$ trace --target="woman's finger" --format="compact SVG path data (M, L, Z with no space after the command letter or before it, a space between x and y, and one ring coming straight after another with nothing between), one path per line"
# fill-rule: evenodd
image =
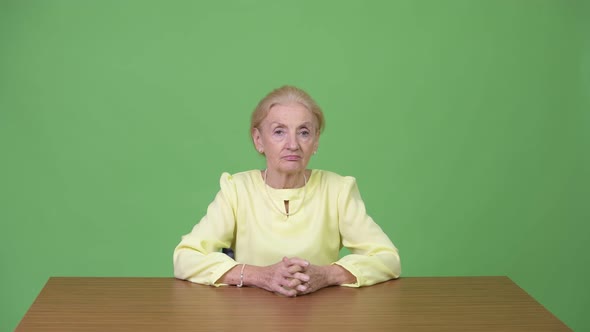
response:
M275 293L289 297L292 297L297 295L297 291L294 289L287 286L277 285L277 286L275 289Z
M307 283L303 283L303 284L298 285L295 289L300 293L302 294L306 293L309 289L309 285Z
M302 281L298 279L294 278L293 278L289 280L285 286L291 289L295 289L298 286L302 284Z
M304 273L302 273L298 272L298 273L293 274L293 278L301 281L301 283L308 282L310 280L310 276Z
M308 261L297 257L293 257L291 258L287 258L287 259L286 263L290 265L288 266L296 265L300 266L304 269L308 267L310 264ZM285 259L283 259L283 262L285 262Z
M288 267L287 270L290 274L294 274L298 272L302 272L304 270L302 266L298 265L292 265Z

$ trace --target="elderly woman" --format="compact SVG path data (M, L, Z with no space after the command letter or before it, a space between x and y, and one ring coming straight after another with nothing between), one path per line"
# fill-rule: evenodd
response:
M260 101L251 118L251 136L257 151L266 157L266 169L248 171L235 174L222 173L220 181L220 190L204 216L189 234L185 235L174 251L174 271L177 278L197 283L218 286L222 285L253 286L287 296L307 294L328 286L337 285L355 287L366 286L399 277L401 269L398 251L384 232L367 214L354 178L341 176L328 171L307 169L308 162L318 148L320 134L324 127L324 117L320 108L306 92L291 86L285 86L273 91ZM352 253L339 259L339 252L344 245ZM235 259L221 252L222 248L233 248Z

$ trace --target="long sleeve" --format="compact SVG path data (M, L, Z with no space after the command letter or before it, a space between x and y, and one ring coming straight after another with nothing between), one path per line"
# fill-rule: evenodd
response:
M335 263L345 268L357 278L357 283L343 285L353 287L367 286L399 277L401 273L401 267L398 251L389 238L367 213L354 178L346 177L338 198L338 214L342 245L348 248L352 254L343 257Z
M190 233L182 237L181 241L175 249L173 257L175 277L193 282L202 284L220 286L216 282L220 277L237 264L232 258L220 252L221 249L230 247L234 238L236 220L235 215L237 198L232 176L227 173L223 173L220 180L220 190L212 203L208 206L207 213L193 229Z

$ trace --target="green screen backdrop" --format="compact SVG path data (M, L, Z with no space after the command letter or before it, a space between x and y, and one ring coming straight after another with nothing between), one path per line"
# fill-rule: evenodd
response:
M0 0L0 331L14 329L50 276L172 276L172 248L200 219L219 188L220 174L264 167L264 161L254 150L248 135L249 116L259 99L272 89L289 83L306 89L324 109L328 125L310 166L356 177L368 210L400 249L404 276L454 276L507 275L574 330L590 330L590 320L585 310L590 307L588 238L590 217L590 10L586 1L273 1L134 1Z

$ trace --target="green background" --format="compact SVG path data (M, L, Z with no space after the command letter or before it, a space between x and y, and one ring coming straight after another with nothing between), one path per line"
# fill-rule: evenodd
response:
M590 291L588 286L590 201L590 6L584 1L262 1L86 1L0 0L0 305L0 330L13 330L50 276L172 276L172 249L199 219L216 193L220 174L264 167L264 160L255 153L248 135L250 111L267 92L286 83L305 88L325 110L328 125L310 167L356 176L368 210L400 249L404 276L507 275L574 330L590 330Z

